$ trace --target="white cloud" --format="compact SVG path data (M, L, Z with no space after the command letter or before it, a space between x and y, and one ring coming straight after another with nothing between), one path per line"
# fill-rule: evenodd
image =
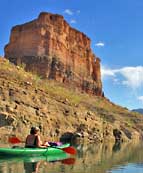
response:
M142 86L143 86L143 66L138 66L136 67L125 67L118 69L111 69L103 67L102 68L101 70L102 78L104 78L108 76L112 76L114 81L115 77L117 79L115 80L120 79L122 85L126 85L126 86L131 88L133 89L137 89ZM122 76L119 76L120 75Z
M101 42L96 43L95 46L98 47L104 47L105 45L105 43L104 43L100 41Z
M73 14L72 10L68 9L64 9L66 10L63 12L69 15L73 15Z
M69 22L72 24L78 23L76 21L76 20L73 19Z
M114 71L114 70L107 68L106 68L102 66L101 71L102 78L106 77L107 76L115 76Z
M138 96L138 98L137 99L143 103L143 96Z
M138 88L143 85L143 68L142 66L138 66L136 67L125 67L121 69L120 70L119 72L124 76L125 80L124 79L123 84L128 85L126 86L131 86L131 87L136 89L137 88Z

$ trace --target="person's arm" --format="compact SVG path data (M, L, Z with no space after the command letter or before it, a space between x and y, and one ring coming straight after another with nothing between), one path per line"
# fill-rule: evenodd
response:
M51 146L46 140L43 144L43 146L49 147L50 146Z
M43 145L41 140L39 135L38 137L37 135L37 147L41 148L45 148L48 147Z

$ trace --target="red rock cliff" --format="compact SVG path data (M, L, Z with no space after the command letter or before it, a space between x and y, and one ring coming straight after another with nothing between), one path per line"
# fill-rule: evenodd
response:
M69 26L69 24L64 20L63 16L42 12L37 19L25 24L16 26L12 28L11 32L10 41L5 47L5 57L15 64L26 64L26 69L37 73L47 78L74 85L89 93L96 94L94 95L102 96L102 87L100 69L100 59L95 56L92 51L90 47L90 39L84 34Z

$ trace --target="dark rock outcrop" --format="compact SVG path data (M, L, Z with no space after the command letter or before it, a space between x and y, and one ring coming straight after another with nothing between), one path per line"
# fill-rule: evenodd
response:
M22 64L24 65L27 71L31 71L49 79L53 79L57 81L75 86L87 92L87 93L94 94L99 96L103 96L100 69L100 59L95 56L92 51L90 47L90 39L84 34L69 26L69 24L64 20L63 16L42 12L37 19L27 23L13 27L11 31L10 41L5 47L5 57L17 65Z

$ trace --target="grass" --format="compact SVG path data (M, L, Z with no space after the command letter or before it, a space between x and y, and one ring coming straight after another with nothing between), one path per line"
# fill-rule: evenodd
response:
M85 93L81 93L80 91L75 91L75 89L67 87L66 88L63 84L50 80L48 80L42 79L42 77L36 74L32 74L31 72L25 72L24 67L25 69L25 65L23 64L20 66L16 66L12 64L7 60L2 58L1 60L0 58L0 69L1 73L3 70L3 74L11 79L16 80L21 83L22 82L29 82L32 86L33 87L41 89L47 92L48 92L48 94L60 100L66 100L71 103L69 104L77 105L81 103L82 104L88 109L90 109L94 111L96 110L98 113L102 112L103 114L103 108L105 112L105 113L110 112L112 108L112 112L118 112L116 111L122 112L123 110L123 108L119 106L115 105L114 105L107 100L107 99L101 97L91 96Z
M43 86L45 89L49 94L50 95L51 95L61 100L65 101L70 102L70 103L76 105L74 104L79 104L81 101L82 97L80 95L76 95L74 90L73 89L69 89L65 87L63 87L61 83L58 83L54 81L47 81L49 80L45 81Z
M24 68L26 67L24 65L18 66L16 66L12 64L7 60L2 60L4 61L0 61L0 69L1 73L3 70L3 74L5 74L5 76L9 76L11 79L16 80L19 82L27 82L31 83L33 87L38 88L40 88L44 90L49 93L49 95L56 97L57 97L62 100L67 100L72 104L79 104L82 98L78 95L75 95L75 91L74 91L71 89L65 88L59 83L54 81L46 80L42 79L42 77L36 74L32 74L31 72L25 72Z

